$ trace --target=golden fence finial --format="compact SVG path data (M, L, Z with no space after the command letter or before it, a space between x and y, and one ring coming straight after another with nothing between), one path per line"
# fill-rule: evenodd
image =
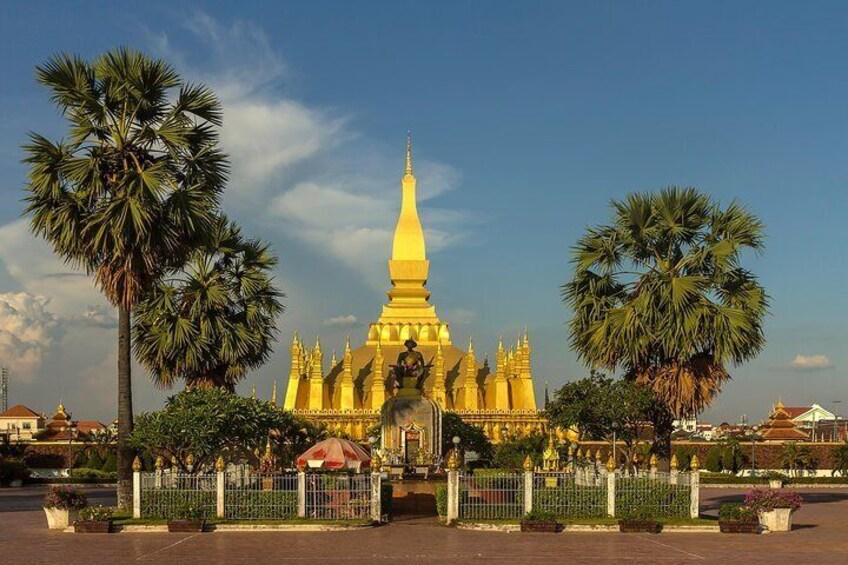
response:
M135 472L140 472L142 469L142 464L140 458L136 455L132 463L132 470Z
M602 460L602 455L601 450L602 449L598 448L595 453L595 460L600 463Z
M370 465L373 472L379 472L382 467L382 460L380 455L378 451L374 450L371 460Z
M447 463L448 470L454 471L458 470L459 466L459 461L458 454L456 449L452 449L450 453L448 458Z
M649 463L651 469L656 469L657 467L657 458L656 454L652 454L650 458Z
M613 458L611 454L607 462L606 467L608 472L612 472L615 471L616 467L616 463Z
M673 454L670 461L670 469L675 470L679 469L678 468L678 460L676 456L676 454Z
M223 458L220 454L218 458L216 461L216 471L221 472L225 470L226 466Z
M523 463L523 467L524 471L532 471L534 466L533 461L530 455L527 455Z
M697 454L694 454L690 462L690 469L693 471L698 471L699 467L699 463L698 459Z
M187 467L189 471L191 471L194 465L195 459L193 455L189 453L186 457L185 461L186 467Z
M164 458L160 455L159 457L158 455L155 461L155 468L158 470L162 470L164 466Z

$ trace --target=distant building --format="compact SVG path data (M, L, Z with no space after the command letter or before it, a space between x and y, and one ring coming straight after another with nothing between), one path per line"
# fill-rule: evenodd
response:
M71 418L71 414L67 412L64 405L60 403L52 417L46 424L43 430L36 436L35 440L41 442L54 442L83 441L94 438L98 435L106 432L108 427L99 421L89 420L75 421Z
M810 435L800 428L796 422L779 400L775 405L768 419L763 425L759 427L759 435L765 441L807 441L811 439Z
M837 418L833 413L814 403L809 406L787 406L783 408L789 415L794 422L810 436L813 441L823 441L833 433L833 423ZM828 425L823 425L824 422L828 422Z
M684 432L690 434L695 433L697 428L697 422L696 418L686 418L684 419L677 419L673 420L672 426L674 432Z
M45 429L45 421L44 417L26 406L19 404L12 407L0 414L0 436L5 436L11 441L30 441L39 433Z

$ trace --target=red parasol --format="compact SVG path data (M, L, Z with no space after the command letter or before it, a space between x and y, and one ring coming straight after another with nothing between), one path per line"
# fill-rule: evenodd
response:
M318 443L309 449L297 458L296 463L298 468L310 467L334 470L345 469L358 469L370 465L371 458L360 446L351 441L338 438L329 438Z

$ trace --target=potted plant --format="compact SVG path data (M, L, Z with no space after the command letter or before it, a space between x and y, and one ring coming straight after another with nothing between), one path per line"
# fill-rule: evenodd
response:
M768 480L769 488L774 489L779 489L783 487L786 476L780 472L774 471L769 471L763 476Z
M533 509L522 517L520 524L521 532L558 532L560 525L555 514L541 510Z
M100 505L83 508L79 513L79 519L74 522L74 531L77 533L111 533L113 511L112 508Z
M792 517L794 513L803 503L802 497L796 492L789 490L761 489L754 489L745 496L745 505L757 513L761 525L771 532L781 532L790 531L792 526Z
M195 503L187 502L176 508L173 514L173 518L168 519L167 526L169 532L202 532L205 526L204 509Z
M759 533L759 522L757 512L750 508L739 504L724 504L720 507L719 514L719 524L721 533Z
M79 510L87 506L87 501L85 495L78 490L70 487L54 486L46 494L43 502L43 506L49 528L62 530L66 528L76 520L78 515Z
M637 506L629 509L623 513L621 518L618 522L620 532L625 533L659 533L661 529L661 525L654 517L651 509L646 506Z

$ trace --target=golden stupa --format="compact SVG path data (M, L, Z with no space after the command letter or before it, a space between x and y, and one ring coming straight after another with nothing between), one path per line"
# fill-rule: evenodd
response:
M505 348L502 340L498 343L496 364L493 372L487 361L479 363L472 342L465 351L453 345L448 323L439 319L426 286L429 269L424 234L417 210L416 183L412 165L411 140L407 139L406 166L401 183L402 193L400 214L394 234L391 259L387 262L392 286L380 317L370 325L364 346L352 350L348 339L340 362L333 356L329 368L325 370L323 349L319 340L310 349L295 332L291 346L291 366L284 404L284 408L304 418L323 423L333 431L342 432L357 440L365 439L370 428L378 423L381 407L395 392L390 370L407 339L414 339L427 364L423 384L423 393L446 411L457 413L464 421L479 426L495 443L504 436L518 436L546 430L537 408L531 366L531 347L527 332L510 348Z

